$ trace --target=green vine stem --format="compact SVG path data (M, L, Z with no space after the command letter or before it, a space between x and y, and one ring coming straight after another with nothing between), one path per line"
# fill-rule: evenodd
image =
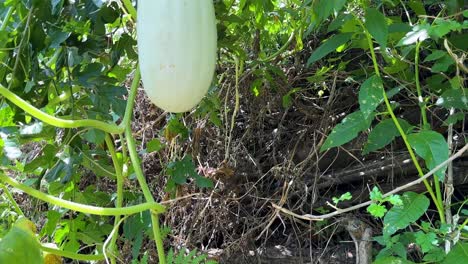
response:
M76 260L81 261L99 261L104 260L104 255L102 254L91 255L79 254L67 251L65 251L48 247L41 245L41 250L48 253L59 256Z
M415 81L417 92L419 105L420 107L422 120L423 122L423 129L430 129L428 122L426 110L426 104L424 99L422 95L422 91L420 83L419 68L420 53L420 49L422 42L417 41L415 51Z
M13 7L10 7L8 10L6 15L0 27L0 31L4 31L9 23L10 20L12 15L13 15L14 9Z
M116 208L121 208L123 205L123 181L124 181L122 173L122 167L118 159L113 140L109 134L106 134L105 141L110 154L114 165L117 182L117 195ZM117 253L116 247L117 235L113 235L109 247L112 253L111 259L111 263L116 263L115 256L116 251ZM114 222L114 226L118 226L120 222L121 218L120 216L115 216Z
M404 142L407 149L409 153L413 163L417 170L420 177L424 175L423 171L409 142L407 137L398 120L392 109L390 102L384 89L383 93L383 97L387 110L391 117ZM445 213L443 208L443 204L442 200L438 198L434 192L429 182L424 178L423 182L433 201L437 208L441 222L445 224ZM376 55L374 49L372 38L370 34L365 27L360 19L357 19L363 29L367 39L369 48L371 53L375 74L379 77L381 77ZM438 191L436 192L440 192L440 186Z
M8 189L4 184L0 183L0 187L4 192L4 193L7 197L9 201L10 201L16 212L19 216L25 216L23 212L15 200L11 193Z
M108 216L129 215L140 213L144 211L151 210L158 213L162 213L165 212L165 207L159 203L151 202L144 203L137 205L127 207L117 208L108 208L92 206L69 201L61 199L51 195L46 194L35 189L25 185L13 179L2 173L0 173L0 181L2 181L13 187L18 189L26 193L31 196L43 201L60 207L79 212L88 214L104 216Z
M134 140L130 121L126 126L125 134L131 161L137 178L145 198L147 202L154 203L154 198L147 184L141 165L136 148L135 140ZM159 218L156 211L155 212L151 212L151 216L153 232L154 237L158 253L159 261L160 264L165 264L166 261L163 242L161 233L160 229Z
M68 120L63 118L59 118L48 114L33 106L0 84L0 94L30 115L50 125L61 128L79 128L86 127L99 129L105 132L113 134L121 134L124 130L124 124L128 123L134 104L140 79L140 73L138 69L135 73L134 81L132 83L128 99L128 103L126 108L124 117L122 123L118 125L97 120L86 119L78 120Z

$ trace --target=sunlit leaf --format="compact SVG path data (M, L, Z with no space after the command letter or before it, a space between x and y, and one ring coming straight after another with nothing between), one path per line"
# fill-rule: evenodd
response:
M380 77L376 75L373 75L362 84L359 93L359 99L360 109L365 119L367 119L383 101L383 95L384 89L382 81Z
M348 42L351 38L353 34L354 33L345 33L341 34L338 34L333 36L327 40L313 52L307 62L307 66L311 66L310 65L326 56L335 50L342 45Z

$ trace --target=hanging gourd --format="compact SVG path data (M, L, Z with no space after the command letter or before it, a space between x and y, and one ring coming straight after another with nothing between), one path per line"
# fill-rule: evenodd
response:
M209 89L214 73L216 60L217 38L215 14L213 0L138 0L138 13L137 30L139 61L144 89L152 102L157 106L169 112L185 112L190 110L199 103Z

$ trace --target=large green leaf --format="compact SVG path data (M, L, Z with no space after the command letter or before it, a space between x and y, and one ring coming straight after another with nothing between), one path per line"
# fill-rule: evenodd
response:
M402 258L401 258L390 256L391 257L386 257L377 259L372 263L374 264L413 264L414 262L409 261Z
M425 213L429 206L430 201L426 196L412 192L407 192L402 195L403 205L401 206L395 206L390 209L384 218L384 234L388 235L392 235L397 231L403 229L407 227L412 223L416 221Z
M373 151L380 149L384 147L394 140L396 136L397 138L400 134L392 119L387 119L382 121L377 125L373 128L368 137L367 142L364 147L363 154L365 155ZM405 120L401 119L397 119L404 132L406 133L413 127Z
M40 264L44 263L39 242L35 236L34 230L35 226L33 223L25 218L20 218L11 229L3 238L0 242L0 263L18 263Z
M373 115L369 118L365 118L361 111L357 111L350 114L342 120L343 121L334 128L321 148L321 151L324 151L333 147L340 146L350 141L356 137L358 133L367 129L368 129L373 118Z
M317 10L317 15L320 20L323 20L329 17L332 13L340 11L346 3L346 0L337 0L333 1L325 0L319 0L315 9L313 10Z
M342 34L334 35L323 43L323 44L314 51L310 57L307 62L307 66L309 66L313 63L321 59L338 48L340 46L348 42L351 38L353 34L354 33L344 33Z
M468 89L466 88L464 89L450 89L444 92L439 98L436 103L436 104L444 107L448 109L452 108L452 107L457 109L468 110Z
M381 12L374 8L369 8L366 10L365 21L365 26L369 32L379 44L381 46L384 48L387 46L388 34L388 25L386 21L385 17Z
M454 246L454 247L447 256L443 263L444 264L451 264L468 263L468 243L458 243L458 244Z
M382 81L380 77L376 75L373 75L364 82L361 86L359 93L359 99L360 109L364 117L367 118L374 112L378 105L380 105L383 101L383 95L384 89Z
M426 165L429 169L433 169L438 165L445 161L449 158L449 152L448 145L444 137L440 134L434 131L420 131L422 132L411 134L408 137L409 143L418 155L425 160ZM443 182L447 166L444 166L442 169L438 170L435 174Z

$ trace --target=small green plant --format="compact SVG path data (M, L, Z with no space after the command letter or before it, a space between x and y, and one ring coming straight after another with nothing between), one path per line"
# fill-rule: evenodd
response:
M335 205L335 206L340 202L348 200L351 200L352 198L352 196L350 192L347 192L343 194L339 197L334 197L332 198L333 202Z
M167 255L167 264L215 264L219 263L213 260L208 260L208 256L205 254L201 254L197 256L197 249L192 250L187 253L185 249L183 247L176 255L173 250L174 249L170 249Z
M370 193L370 198L372 202L372 204L367 207L367 211L372 215L379 218L383 217L387 211L387 207L385 205L386 201L395 206L401 206L403 203L399 195L392 195L384 198L382 193L381 192L375 185Z

